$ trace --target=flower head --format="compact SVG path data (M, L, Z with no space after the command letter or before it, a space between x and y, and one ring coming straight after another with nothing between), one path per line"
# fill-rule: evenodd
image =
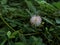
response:
M31 17L30 22L32 25L39 26L41 24L42 20L40 16L35 15Z

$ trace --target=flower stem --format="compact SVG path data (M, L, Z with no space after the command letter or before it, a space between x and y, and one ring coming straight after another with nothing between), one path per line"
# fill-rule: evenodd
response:
M4 19L0 13L0 17L3 22L11 29L14 31L15 31Z

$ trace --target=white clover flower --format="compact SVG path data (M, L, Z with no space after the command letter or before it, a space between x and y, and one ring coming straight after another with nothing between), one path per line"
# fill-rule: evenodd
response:
M40 16L35 15L31 17L30 22L32 25L39 26L41 24L42 20Z

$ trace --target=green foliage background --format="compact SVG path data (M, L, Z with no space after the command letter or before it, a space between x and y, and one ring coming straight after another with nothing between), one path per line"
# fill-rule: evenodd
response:
M60 1L58 0L56 3L56 0L0 0L0 45L60 45ZM38 27L33 26L31 25L29 19L30 21L30 17L33 15L40 15L42 19L42 22L40 26Z

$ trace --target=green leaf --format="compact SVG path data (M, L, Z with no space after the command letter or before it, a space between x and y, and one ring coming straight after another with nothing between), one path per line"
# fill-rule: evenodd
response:
M24 43L22 42L16 42L15 45L24 45Z
M57 24L60 24L60 18L55 18Z
M55 25L52 21L45 17L42 17L44 21L45 20L48 24L49 23L53 25Z
M43 43L41 38L39 36L38 38L34 36L31 36L29 41L30 45L44 45L44 43ZM31 42L30 43L30 41L31 41Z
M6 4L7 2L7 0L1 0L1 4Z
M33 2L29 1L25 0L26 3L28 7L32 12L33 10L33 13L36 13L36 9L32 3Z
M58 2L57 2L51 3L59 9L60 9L60 1Z
M17 36L19 31L16 31L12 33L10 37L11 38L15 38L16 34Z
M25 36L23 34L19 33L19 37L21 41L25 43L25 45L27 44Z
M13 27L16 27L16 24L12 23L9 24Z
M4 32L3 29L4 28L0 29L0 36L5 36L6 34L5 30Z
M14 35L18 34L19 31L16 31L12 33L11 36L16 36Z
M47 13L48 11L48 14L55 13L53 12L57 10L54 6L50 4L45 1L36 1L40 6L40 10L42 10Z
M4 45L6 41L6 39L0 44L3 45Z
M41 1L44 3L47 1L41 0L34 0L40 4Z
M10 38L11 34L11 32L9 30L7 33L8 38Z

